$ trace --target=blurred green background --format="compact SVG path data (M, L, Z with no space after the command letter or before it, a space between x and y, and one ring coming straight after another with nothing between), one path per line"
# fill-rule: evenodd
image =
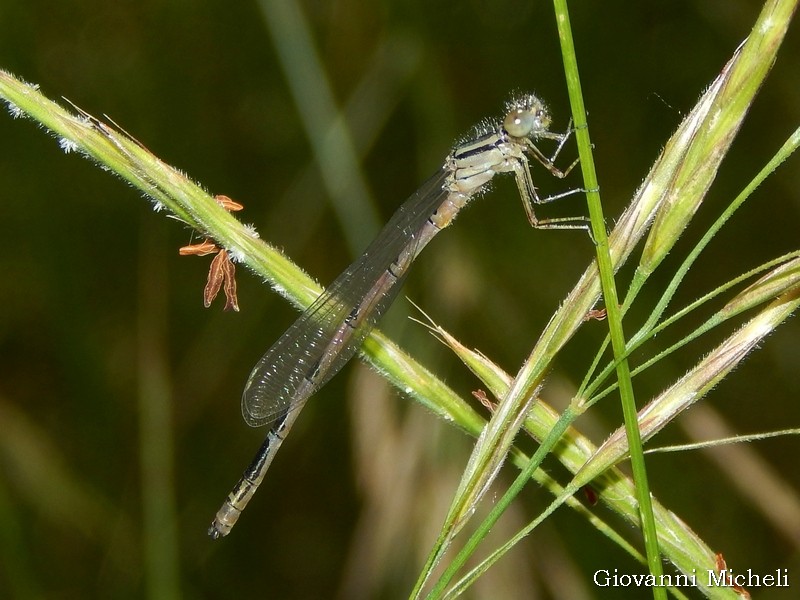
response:
M240 314L202 308L202 295L209 259L179 257L176 249L193 241L191 231L158 213L138 193L76 155L66 155L30 122L0 115L0 222L4 231L0 292L0 598L102 598L398 598L406 595L432 543L472 442L386 386L362 365L349 366L311 402L236 529L224 541L209 541L204 530L264 435L245 426L239 414L239 395L251 367L296 316L284 301L244 270L238 271ZM531 1L393 2L58 2L7 0L0 4L0 66L95 115L106 114L160 157L216 192L244 203L240 216L322 282L333 280L407 196L438 167L454 142L482 117L498 115L511 90L534 90L550 104L556 130L566 128L569 112L551 4ZM741 0L675 1L572 3L572 19L601 188L610 225L639 185L666 139L750 30L760 3ZM511 180L504 179L422 254L404 292L443 326L514 373L547 320L594 254L590 241L580 233L531 231ZM735 568L765 572L787 567L800 586L797 440L786 437L711 456L696 452L652 457L653 492ZM610 598L590 582L595 569L642 570L585 523L562 510L468 593L474 598ZM690 427L700 437L779 429L800 424L798 367L800 328L791 320L703 403L655 441L686 441ZM795 157L777 172L726 228L690 274L675 306L770 258L797 248L800 181ZM800 123L799 35L791 30L773 70L686 239L668 262L674 267L708 224ZM365 202L363 223L338 220L315 158L336 108L347 108L363 189L342 170L344 196ZM466 397L478 385L421 326L406 319L416 312L401 298L385 325L400 343ZM550 379L544 398L556 405L566 403L603 335L603 324L591 323L568 348ZM687 370L711 344L705 339L634 381L641 404ZM620 421L618 406L609 398L580 425L599 443ZM534 516L548 498L531 488L497 532L499 540ZM578 196L543 210L544 215L586 214ZM627 328L628 332L661 292L655 279ZM579 179L556 183L535 172L544 194L580 184ZM636 362L679 335L676 331L658 339ZM790 590L767 590L760 597L793 597ZM638 591L615 590L614 597L645 597ZM306 32L315 55L302 52Z

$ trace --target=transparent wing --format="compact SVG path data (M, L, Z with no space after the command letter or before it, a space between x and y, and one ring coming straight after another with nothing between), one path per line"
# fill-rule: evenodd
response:
M355 354L370 331L395 299L407 272L408 263L401 268L397 277L387 277L386 272L401 255L409 256L407 262L411 261L421 249L416 247L420 232L447 194L443 187L447 173L441 170L421 186L396 212L363 254L342 273L295 322L262 357L249 376L242 398L242 413L247 424L254 427L268 424L302 405L318 389L330 380ZM357 325L347 326L348 318Z

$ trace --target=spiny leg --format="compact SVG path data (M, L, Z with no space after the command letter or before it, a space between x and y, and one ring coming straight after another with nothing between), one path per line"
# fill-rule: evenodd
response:
M521 196L528 220L532 227L540 229L579 229L589 231L588 219L579 216L571 217L562 217L546 219L537 219L533 205L547 203L577 193L585 192L581 187L543 198L539 196L534 185L527 160L523 158L514 163L513 168L516 182Z
M568 176L571 171L579 162L579 158L577 158L564 170L559 169L554 164L562 149L575 130L572 126L572 120L571 117L567 128L564 133L555 133L547 131L540 134L539 138L551 139L559 142L551 157L547 157L528 137L524 141L526 150L555 177L562 179Z
M548 131L542 132L539 137L553 140L558 142L556 149L550 157L545 159L549 164L553 164L557 158L565 144L575 130L572 126L572 118L570 118L567 128L564 133L556 133Z

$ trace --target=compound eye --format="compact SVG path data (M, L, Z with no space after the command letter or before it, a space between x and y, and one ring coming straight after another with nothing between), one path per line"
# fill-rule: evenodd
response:
M503 127L506 132L513 137L526 137L530 135L532 131L540 126L538 121L538 115L531 111L520 108L516 108L507 114L503 122Z

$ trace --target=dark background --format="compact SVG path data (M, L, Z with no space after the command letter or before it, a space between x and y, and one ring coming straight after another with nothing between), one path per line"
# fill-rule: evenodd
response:
M0 115L0 227L0 597L395 598L406 596L434 538L472 442L386 386L362 365L350 366L311 402L236 529L227 539L213 543L204 535L211 518L263 435L246 427L239 416L239 395L251 367L296 315L287 304L246 271L238 271L241 313L202 308L202 292L209 259L178 257L177 249L193 240L186 227L155 212L139 193L74 154L67 156L30 122ZM292 94L267 22L279 19L274 9L251 2L7 2L0 3L0 66L36 84L53 100L64 96L96 116L107 114L161 158L217 192L244 203L242 218L322 282L329 282L359 251L343 244L349 224L336 220L312 153L325 131L307 137L307 118ZM353 125L377 224L382 221L439 166L454 141L484 116L497 116L511 90L534 90L548 101L558 130L566 127L569 111L551 5L545 2L471 0L464 2L303 2L301 9L337 105L359 98ZM756 1L573 2L573 26L606 215L611 226L673 130L747 34L760 8ZM581 233L532 231L526 223L513 183L505 178L435 241L415 265L404 293L468 346L477 347L513 373L594 252ZM735 568L766 572L786 567L800 586L797 551L800 534L796 438L751 444L715 461L700 452L656 456L649 461L654 493ZM473 598L610 597L590 583L595 569L643 570L582 520L562 510L468 593ZM719 236L693 270L675 301L676 308L752 266L797 248L800 196L796 157L764 185ZM665 265L666 278L705 228L797 126L800 109L797 32L792 31L698 217ZM723 419L731 433L775 430L798 425L798 324L791 320L687 417ZM466 397L477 384L422 327L405 319L414 309L402 298L386 320L393 337ZM552 374L544 398L557 405L569 399L603 335L603 324L591 323L568 347ZM643 403L682 374L723 335L717 331L635 381L638 403ZM580 425L598 442L620 422L618 405L609 397ZM535 515L548 498L531 488L496 532L499 540ZM629 333L661 291L656 277L626 327ZM543 211L547 215L586 214L580 195ZM638 363L691 327L686 323L634 358ZM313 77L293 50L286 67L303 83ZM766 492L766 504L756 505L751 493L768 490L760 476L779 483L784 496ZM536 171L543 194L580 181L556 182ZM686 441L686 432L676 423L655 442ZM175 518L154 524L148 503ZM367 241L376 230L364 226L348 234ZM296 41L300 36L282 22L275 26ZM701 425L701 438L725 435ZM761 597L793 597L768 589Z

